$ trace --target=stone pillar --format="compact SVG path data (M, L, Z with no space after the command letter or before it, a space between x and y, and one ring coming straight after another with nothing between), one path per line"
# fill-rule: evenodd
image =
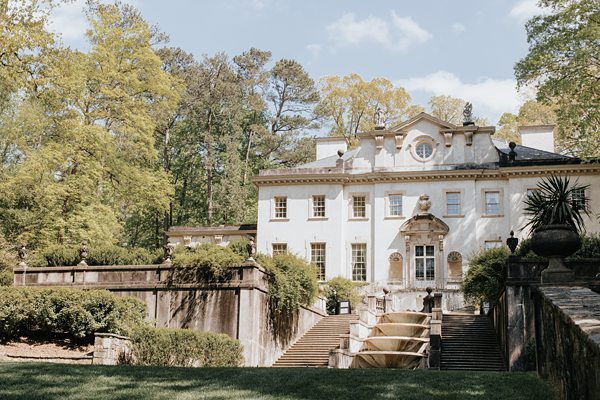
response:
M132 352L132 343L129 337L108 333L96 333L95 335L93 359L93 364L98 365L108 365L127 364L131 362Z

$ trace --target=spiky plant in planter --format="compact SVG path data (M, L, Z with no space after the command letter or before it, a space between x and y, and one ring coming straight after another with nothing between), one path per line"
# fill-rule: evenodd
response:
M577 251L581 244L580 234L585 230L583 215L590 216L589 199L585 196L585 192L589 185L571 184L569 177L552 176L543 179L538 185L538 189L529 195L525 201L525 213L532 218L524 227L530 227L532 232L531 247L535 253L549 259L549 266L542 274L542 283L571 281L575 275L564 264L563 259Z

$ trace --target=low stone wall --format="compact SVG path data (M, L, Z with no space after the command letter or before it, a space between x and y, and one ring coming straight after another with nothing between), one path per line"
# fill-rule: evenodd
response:
M538 375L549 380L558 388L561 398L566 400L593 399L600 399L600 295L584 287L540 287L534 294L536 309L535 321L536 329L536 346Z
M323 300L319 299L316 303L324 308L305 307L286 320L270 317L267 296L268 284L266 271L254 262L248 262L232 270L232 279L224 283L176 283L173 279L173 269L169 264L136 266L94 266L19 268L14 271L14 286L59 287L68 287L88 289L105 289L122 296L131 296L139 298L147 304L148 318L156 327L187 328L199 331L207 331L223 333L240 340L244 348L245 364L249 366L270 366L293 342L307 331L326 314Z
M127 363L131 360L132 342L128 337L109 333L96 333L95 335L93 359L93 364L102 365L114 365Z

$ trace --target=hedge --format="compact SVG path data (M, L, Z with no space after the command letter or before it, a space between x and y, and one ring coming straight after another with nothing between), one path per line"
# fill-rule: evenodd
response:
M71 337L91 339L94 332L106 332L126 335L130 334L135 326L143 323L146 315L146 306L141 300L130 297L121 297L104 290L84 290L64 288L52 289L41 288L1 287L0 292L0 340L7 340L32 333L49 334L65 334Z
M152 251L142 248L126 248L112 245L96 246L89 246L88 256L85 263L92 266L105 265L145 265L158 264L162 262L163 253L161 249ZM79 254L79 247L69 246L52 246L41 251L38 257L43 266L76 266L81 260Z
M203 243L191 249L182 248L178 246L173 256L173 265L176 270L176 280L181 281L220 281L227 280L230 276L231 268L240 266L243 261L243 258L230 249L215 244L207 243Z
M257 254L257 261L267 272L269 276L269 285L268 289L269 305L273 316L284 314L290 315L301 307L310 305L315 301L318 290L318 283L315 267L302 259L290 253L274 255L273 257L261 254Z
M196 332L189 329L138 327L130 335L133 345L133 364L144 365L174 366L189 367L231 367L240 366L243 362L242 346L239 341L224 334L209 332Z
M351 304L352 308L354 308L361 302L362 298L358 292L358 288L364 285L363 283L355 282L342 277L335 277L328 281L324 288L323 293L327 299L326 307L329 314L334 314L336 310L337 302L341 300L349 300Z

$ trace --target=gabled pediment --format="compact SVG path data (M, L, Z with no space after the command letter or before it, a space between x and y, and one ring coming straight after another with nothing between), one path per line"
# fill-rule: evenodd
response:
M414 117L399 124L391 128L390 131L399 132L408 130L412 126L422 121L427 121L433 124L437 125L442 129L451 129L453 130L458 128L457 126L451 123L442 120L427 113L423 112Z
M441 235L445 236L449 231L448 225L432 214L427 213L425 214L419 214L414 216L405 222L400 228L400 233L403 235L407 235L424 233L436 235Z

